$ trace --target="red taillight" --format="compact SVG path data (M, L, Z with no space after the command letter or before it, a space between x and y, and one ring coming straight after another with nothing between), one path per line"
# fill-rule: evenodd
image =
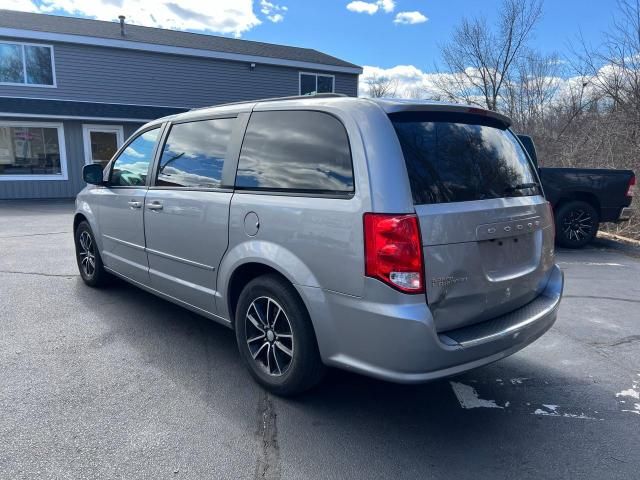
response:
M634 195L635 188L636 184L636 179L635 175L633 175L630 180L628 186L628 188L626 194L627 197L633 197Z
M405 293L424 293L424 268L418 218L413 214L399 215L364 213L365 274L370 277L376 278Z

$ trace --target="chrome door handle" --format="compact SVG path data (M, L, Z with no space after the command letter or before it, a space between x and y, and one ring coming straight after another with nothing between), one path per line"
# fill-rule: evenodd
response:
M157 202L152 202L154 203L149 203L147 204L147 208L150 210L161 210L163 209L163 205L161 203Z
M141 208L142 204L141 202L132 200L130 201L128 201L128 205L132 208Z

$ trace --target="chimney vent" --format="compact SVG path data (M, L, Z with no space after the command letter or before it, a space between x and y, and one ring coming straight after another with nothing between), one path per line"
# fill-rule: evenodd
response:
M121 36L125 37L125 18L127 18L123 15L119 15L120 25L120 30Z

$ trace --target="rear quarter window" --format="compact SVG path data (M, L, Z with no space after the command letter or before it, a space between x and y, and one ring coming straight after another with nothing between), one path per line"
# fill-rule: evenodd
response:
M475 115L438 112L408 112L389 115L402 148L415 204L458 202L540 194L540 187L533 186L538 180L524 151L513 133L499 122L487 117Z
M247 127L240 155L236 179L236 188L241 189L308 193L347 194L354 191L354 184L351 154L346 130L338 119L326 113L313 111L270 111L253 113Z

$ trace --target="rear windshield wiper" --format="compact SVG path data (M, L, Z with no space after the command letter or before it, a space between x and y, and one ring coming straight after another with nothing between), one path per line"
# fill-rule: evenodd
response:
M505 189L506 192L512 192L512 191L528 189L533 188L539 188L540 184L536 182L529 182L531 183L527 183L517 184L513 186L510 186Z

